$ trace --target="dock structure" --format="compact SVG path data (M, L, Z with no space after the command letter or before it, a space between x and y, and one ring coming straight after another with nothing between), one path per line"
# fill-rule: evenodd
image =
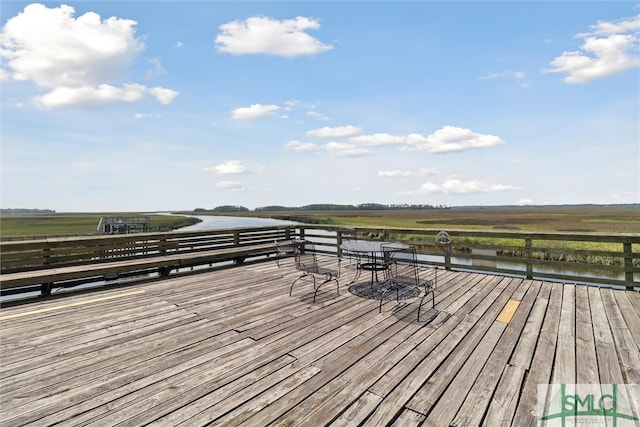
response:
M139 284L44 299L0 309L0 418L2 425L172 425L397 426L535 426L542 415L536 407L538 384L640 384L640 294L636 291L567 284L470 272L443 271L439 274L435 308L426 307L417 322L415 300L387 300L379 313L378 302L349 292L349 265L343 273L339 296L334 287L322 288L313 304L313 284L300 284L289 297L289 287L298 275L290 258L278 267L271 261L200 273L172 276Z
M123 234L145 232L149 231L150 220L150 216L143 216L131 217L117 216L115 217L101 217L97 229L97 234Z

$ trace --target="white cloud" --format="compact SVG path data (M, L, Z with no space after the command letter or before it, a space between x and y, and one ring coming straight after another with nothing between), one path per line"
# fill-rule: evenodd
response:
M337 138L350 137L359 134L362 130L358 127L349 125L347 126L329 127L325 127L308 131L306 135L318 138Z
M378 171L377 175L383 177L416 177L431 175L439 173L436 170L432 169L423 168L417 171L399 170L388 170Z
M41 96L34 97L33 101L35 105L46 108L52 108L69 106L92 107L97 107L117 102L123 102L128 103L137 102L143 99L146 93L149 93L156 97L161 104L169 104L178 93L174 90L157 87L151 89L139 84L126 84L121 88L106 84L102 84L96 87L89 86L77 87L59 87Z
M502 72L495 72L491 73L478 77L479 80L494 80L498 79L507 80L513 80L519 87L526 88L531 87L533 83L528 77L526 73L522 71L506 71Z
M162 64L160 58L151 58L146 61L153 66L152 69L147 72L145 76L147 78L153 78L153 77L161 75L166 74L167 71Z
M308 111L306 114L311 117L313 117L319 120L325 120L323 121L330 120L330 117L325 114L312 110L313 111Z
M435 182L429 181L424 183L416 192L417 194L429 193L462 194L499 192L503 191L518 190L519 188L510 185L500 184L493 184L485 183L479 180L472 180L464 181L458 178L448 178L441 182Z
M216 184L216 188L222 189L225 190L237 191L244 190L244 187L242 183L237 181L221 181Z
M290 150L298 152L310 152L317 151L321 149L321 147L315 144L311 143L307 143L295 140L287 142L285 146L285 150Z
M468 129L450 126L445 126L426 137L419 134L411 134L406 137L406 142L414 146L408 150L414 149L427 151L433 153L440 153L469 150L468 149L494 146L504 143L498 136L475 133Z
M254 104L248 107L241 107L236 109L232 111L232 118L236 120L251 120L266 116L273 115L275 111L279 110L280 107L276 105L270 105Z
M210 172L218 176L230 175L249 174L256 174L265 172L268 168L264 165L256 165L249 167L242 162L238 160L231 160L224 163L204 168L204 172Z
M331 156L338 157L361 157L367 155L371 153L369 150L359 147L354 144L335 142L332 141L325 145Z
M517 204L522 205L533 205L533 201L532 199L524 198L525 199L520 199Z
M135 119L145 119L153 117L153 115L149 114L139 113L135 113L134 116Z
M212 172L217 175L221 175L240 174L247 172L247 168L241 161L237 160L231 160L222 164L206 168L205 167L205 171Z
M300 101L296 100L288 100L284 102L285 106L283 110L288 111L300 104Z
M253 54L265 54L286 57L293 57L307 55L312 55L333 49L332 45L327 45L312 37L304 31L309 30L317 30L320 26L318 20L302 17L281 21L266 17L251 17L243 21L233 21L220 26L220 31L215 40L215 45L219 51L234 55Z
M44 95L35 97L33 102L38 106L46 108L52 108L70 106L95 107L109 104L115 102L123 102L130 103L139 101L144 98L144 95L147 89L143 85L137 84L125 85L121 88L115 87L107 84L103 84L96 87L89 86L77 87L58 87L49 92Z
M637 53L639 39L638 34L640 27L640 16L617 22L601 22L591 27L592 32L576 34L576 37L583 39L583 43L580 47L580 51L563 52L561 56L557 57L550 63L551 67L542 71L549 73L564 73L568 75L562 80L567 83L585 83L595 79L601 78L622 72L640 66L640 60Z
M103 19L95 12L88 12L76 18L74 8L66 5L55 8L48 8L41 4L34 3L25 7L21 13L7 21L0 34L1 45L0 56L6 63L5 72L15 80L30 81L50 92L34 98L35 104L45 107L78 106L96 106L119 102L135 102L141 100L148 93L154 94L160 90L172 93L172 96L155 96L163 103L169 103L178 93L169 89L159 88L150 89L134 83L117 87L112 84L122 80L127 69L144 49L143 42L135 37L136 21L114 17Z
M153 95L162 104L168 104L172 102L174 98L178 95L178 92L174 90L160 87L156 87L152 88L149 88L147 91Z
M385 133L376 133L376 134L356 136L349 138L349 142L361 145L374 146L378 146L402 143L406 141L406 136L398 136L392 135Z

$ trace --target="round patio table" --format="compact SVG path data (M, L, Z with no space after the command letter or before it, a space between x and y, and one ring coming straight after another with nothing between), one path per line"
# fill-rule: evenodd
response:
M384 271L388 269L389 265L385 260L385 253L395 249L399 250L408 249L409 245L398 242L388 242L357 240L349 240L342 243L340 247L343 251L354 254L357 260L356 270L356 274L354 278L350 283L351 284L358 280L363 270L371 272L371 285L379 281L377 275L379 271Z

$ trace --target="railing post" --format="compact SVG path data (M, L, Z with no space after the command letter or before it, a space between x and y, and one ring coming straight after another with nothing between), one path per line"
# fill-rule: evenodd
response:
M167 239L166 234L159 238L158 245L159 252L161 255L165 255L167 251Z
M633 267L632 246L632 242L623 242L624 261L625 279L625 283L626 289L632 291L634 287L633 282Z
M527 279L532 279L533 277L532 253L532 239L530 238L526 238L525 241L525 257L526 271L526 275Z
M444 244L445 253L444 258L445 268L447 271L451 271L451 244L446 244L445 246Z
M342 243L342 231L338 230L336 233L337 254L338 257L342 257L342 251L341 247Z
M51 254L51 249L48 247L47 247L43 249L43 265L47 266L50 262Z
M240 232L235 230L233 239L234 239L233 245L235 246L239 246L240 242Z
M41 295L44 296L50 296L53 285L52 283L45 283L41 285ZM50 262L51 254L51 249L52 248L48 247L43 250L43 263L46 267Z

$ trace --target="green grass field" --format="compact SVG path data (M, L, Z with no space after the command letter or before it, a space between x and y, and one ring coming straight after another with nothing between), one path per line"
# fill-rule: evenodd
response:
M118 214L111 213L100 214L72 213L70 214L8 214L0 216L0 237L5 238L77 235L85 235L96 234L97 227L102 216L143 216L139 214ZM150 215L150 231L167 231L196 223L198 220L178 215Z
M558 232L569 232L640 233L640 208L634 207L545 207L499 208L489 207L485 208L465 208L422 210L351 211L315 212L249 212L233 215L267 217L298 220L302 222L323 223L352 226L442 229L446 230L459 229ZM71 213L69 214L8 214L0 216L0 236L7 237L73 235L94 234L101 216L124 216L141 215L133 213ZM178 215L152 215L151 220L152 231L173 229L192 224L195 220Z
M441 229L445 230L456 229L530 231L549 232L571 232L640 233L640 208L634 207L545 207L499 208L486 207L488 208L469 208L418 210L356 211L313 212L261 213L261 215L288 219L296 218L301 221L306 219L315 222L354 226L416 228Z
M346 212L342 211L305 213L307 212L271 213L273 217L316 223L327 223L345 226L411 228L441 230L521 231L528 232L613 233L640 233L640 207L578 207L466 208L435 210L357 211ZM537 253L533 256L601 264L619 264L621 259L588 255L566 255L575 251L621 251L620 244L591 242L553 241L547 242L538 240L534 244L534 248L541 246L559 252L558 254ZM522 239L514 238L467 237L456 239L454 251L465 251L467 247L480 246L492 246L498 248L522 247ZM389 238L413 241L419 240L434 241L435 231L432 235L420 235L388 233ZM634 259L634 265L640 264L640 259ZM512 251L506 248L505 256ZM639 250L635 244L633 250Z

